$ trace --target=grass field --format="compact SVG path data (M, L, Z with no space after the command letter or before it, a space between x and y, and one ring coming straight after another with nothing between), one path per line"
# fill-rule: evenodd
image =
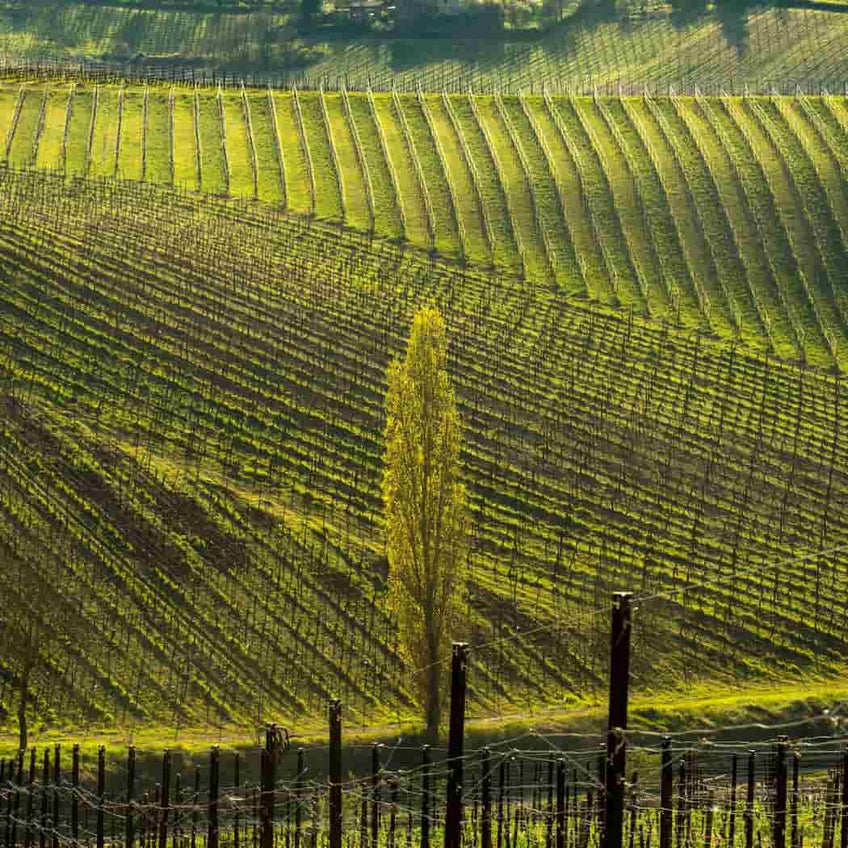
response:
M699 683L715 692L745 683L831 677L844 668L846 567L848 474L844 379L824 370L810 369L576 298L564 300L552 286L520 286L509 276L461 268L394 244L253 204L134 183L66 181L37 171L5 172L1 177L0 439L0 541L13 566L21 558L58 589L48 598L52 624L38 667L33 715L45 723L260 724L265 717L318 720L331 693L343 697L351 723L395 724L415 718L406 672L397 657L395 624L386 609L380 493L385 369L404 346L411 314L421 302L439 303L452 338L450 367L464 424L463 464L474 516L465 626L474 645L470 712L476 716L589 706L604 689L611 590L630 587L641 598L634 636L634 688L644 696ZM655 127L707 118L698 103L656 103ZM611 119L582 102L561 104L568 124ZM3 655L1 699L11 722L16 669ZM323 126L315 96L303 109L309 126ZM584 166L586 181L598 173L598 155ZM487 100L480 121L498 107Z
M137 89L78 89L68 105L67 88L0 88L0 124L11 165L62 169L62 142L68 129L64 170L70 175L110 176L117 173L138 178L144 152L146 180L261 201L432 251L567 294L699 330L712 337L736 340L779 357L828 368L848 362L848 191L844 188L847 172L848 110L840 97L759 97L585 98L377 94L230 92L225 94L148 91L147 135L143 131L144 91Z

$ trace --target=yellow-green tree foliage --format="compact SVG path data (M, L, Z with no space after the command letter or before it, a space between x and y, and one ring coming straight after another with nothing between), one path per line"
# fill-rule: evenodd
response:
M401 640L408 661L414 666L428 733L434 736L439 726L446 687L444 678L449 667L450 641L457 636L466 552L467 526L466 491L460 480L461 425L446 367L448 341L443 318L437 309L424 308L415 315L405 359L391 363L388 371L386 457L383 487L386 521L390 603L398 618Z

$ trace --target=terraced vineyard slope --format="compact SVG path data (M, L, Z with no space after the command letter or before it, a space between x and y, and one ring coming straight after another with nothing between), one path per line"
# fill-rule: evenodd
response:
M739 341L760 351L826 368L848 365L848 158L848 104L838 97L598 98L516 97L200 90L191 95L123 88L67 89L22 86L0 91L0 120L4 159L12 166L58 170L69 176L122 176L225 196L251 198L431 251L438 249L442 258L525 279L542 288L678 324L709 336Z
M465 430L463 465L473 510L465 634L476 646L470 708L477 714L580 702L606 680L608 592L630 586L640 599L633 674L654 690L696 679L722 681L832 672L845 660L848 576L848 433L842 423L848 398L845 380L587 303L564 299L551 287L516 286L511 278L456 268L420 253L262 206L134 182L67 180L43 172L0 170L0 552L4 565L4 614L49 612L53 625L40 642L31 709L46 720L240 722L322 713L331 692L343 697L352 720L393 722L414 715L385 593L380 487L386 366L404 347L412 314L422 302L438 303L451 332L451 369ZM695 102L644 104L638 122L656 134L690 120L723 122L729 135L743 121L721 103L706 117ZM657 146L667 192L691 159L722 166L717 131L708 147L678 137ZM582 121L610 145L609 116L582 102L563 104L561 119L525 123L553 129ZM699 182L678 198L683 215L705 218L714 187L706 164ZM21 669L13 653L0 654L0 702L10 714ZM715 212L757 225L755 199L741 183L736 207ZM589 182L603 161L585 153L569 163ZM763 104L770 134L784 116L771 102ZM250 108L254 135L271 109ZM334 103L329 120L334 130L345 110ZM790 198L803 198L809 181L798 180ZM494 144L513 143L504 122ZM831 127L826 103L811 105ZM502 108L488 103L481 121Z

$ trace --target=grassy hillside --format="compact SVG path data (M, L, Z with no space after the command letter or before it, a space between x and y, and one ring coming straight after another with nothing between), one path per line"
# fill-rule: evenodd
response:
M50 623L40 640L32 712L47 721L258 722L265 718L317 714L331 692L344 698L351 721L393 722L413 715L406 672L395 653L396 629L386 610L380 491L385 366L403 349L413 310L426 301L440 304L452 335L451 368L465 428L463 463L474 512L466 634L475 645L470 709L479 714L578 704L604 686L609 591L630 587L639 595L633 679L642 694L699 680L715 684L836 673L844 660L848 475L844 380L590 304L564 300L550 287L517 286L507 276L464 271L392 245L254 205L135 183L66 181L49 175L0 173L0 425L0 542L4 564L4 615L43 615ZM11 712L21 667L13 650L0 656L0 702ZM566 102L561 120L600 133L603 116L582 102ZM692 104L660 106L667 121L709 120ZM702 204L714 188L705 180L680 202ZM598 167L585 151L566 166ZM487 100L483 121L498 109Z
M545 97L238 92L43 88L28 86L1 91L0 122L10 165L57 169L71 176L140 176L151 182L259 200L354 229L409 243L452 260L524 278L542 288L672 322L717 338L737 339L757 350L827 368L848 363L848 154L848 105L836 97L557 98Z

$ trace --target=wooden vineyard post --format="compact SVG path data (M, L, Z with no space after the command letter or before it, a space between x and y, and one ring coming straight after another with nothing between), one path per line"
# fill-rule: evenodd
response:
M30 749L30 760L28 774L26 796L27 794L26 817L25 840L25 848L31 848L33 839L33 819L34 811L33 807L35 780L36 774L36 748Z
M197 836L198 808L200 793L200 771L199 767L195 767L194 793L192 809L191 847L196 848Z
M753 822L754 812L755 768L755 751L750 751L748 757L748 777L745 816L745 848L753 848L754 820Z
M780 737L777 744L776 755L776 792L774 814L774 827L773 840L774 848L786 848L786 821L787 799L787 737Z
M623 848L624 817L627 713L628 705L631 627L631 593L615 593L613 597L611 632L611 657L605 791L605 812L601 844L607 848Z
M41 789L41 806L39 848L46 848L46 839L48 823L48 804L50 773L50 763L49 748L46 747L43 753L42 786Z
M799 796L799 756L797 752L793 752L793 787L791 805L791 844L792 848L799 848L798 808Z
M126 801L125 824L125 848L133 848L134 844L134 819L133 821L134 807L135 775L136 758L134 746L129 746L127 754Z
M233 828L233 848L239 848L240 832L239 800L240 776L240 754L236 751L234 762L234 785L237 805L235 810Z
M565 798L565 764L563 760L559 759L556 765L556 831L555 844L556 848L565 848L566 842L566 821Z
M163 753L162 770L162 784L160 804L159 841L159 848L167 848L169 811L170 801L171 767L171 752L167 750Z
M547 810L546 821L545 848L553 848L554 801L554 762L550 758L547 763Z
M79 779L80 757L80 748L79 744L74 744L72 752L72 776L71 817L71 828L72 840L75 845L79 843Z
M732 762L730 802L728 840L729 848L734 848L735 844L736 820L736 801L738 773L738 757L733 753Z
M302 814L303 783L304 769L304 752L302 748L298 749L297 772L295 786L295 829L294 848L300 848L301 840Z
M14 791L10 793L9 811L9 819L11 823L11 839L7 838L7 845L11 846L15 846L17 839L17 823L19 816L19 812L21 789L23 782L24 764L25 750L20 750L18 754L16 783ZM14 803L11 801L14 797Z
M53 833L52 848L59 848L60 803L61 755L61 749L59 744L56 744L54 748L53 775L53 810L52 821Z
M451 679L447 798L444 848L461 848L461 835L463 775L463 758L467 660L468 647L466 643L454 642L452 650L452 662Z
M484 747L482 753L482 806L481 829L481 848L492 848L491 813L491 753L489 747Z
M421 848L430 848L430 745L424 745L422 749L422 790L421 813Z
M848 848L848 748L843 752L842 763L842 777L841 786L842 790L840 815L841 819L841 825L840 844L841 848ZM797 786L794 794L797 795Z
M672 848L673 810L673 775L671 737L664 737L662 741L661 789L660 798L660 848Z
M329 712L329 734L330 738L329 759L329 848L342 848L342 823L343 819L342 798L342 767L341 748L342 744L341 703L339 699L334 699L330 701Z
M371 848L378 848L380 811L379 807L380 801L380 790L379 786L380 776L380 747L379 743L375 743L372 747L371 770Z
M219 831L218 812L219 772L220 753L219 748L216 746L211 749L210 756L208 811L207 848L218 848Z
M685 821L685 788L686 772L685 759L681 759L679 763L678 776L678 800L675 833L675 842L676 848L682 848L684 843Z
M97 782L97 804L96 827L96 838L97 848L104 848L105 841L104 826L105 779L105 746L99 746L98 751Z
M183 839L182 816L182 788L181 773L177 772L175 779L175 802L176 808L174 820L174 837L171 844L184 848Z

